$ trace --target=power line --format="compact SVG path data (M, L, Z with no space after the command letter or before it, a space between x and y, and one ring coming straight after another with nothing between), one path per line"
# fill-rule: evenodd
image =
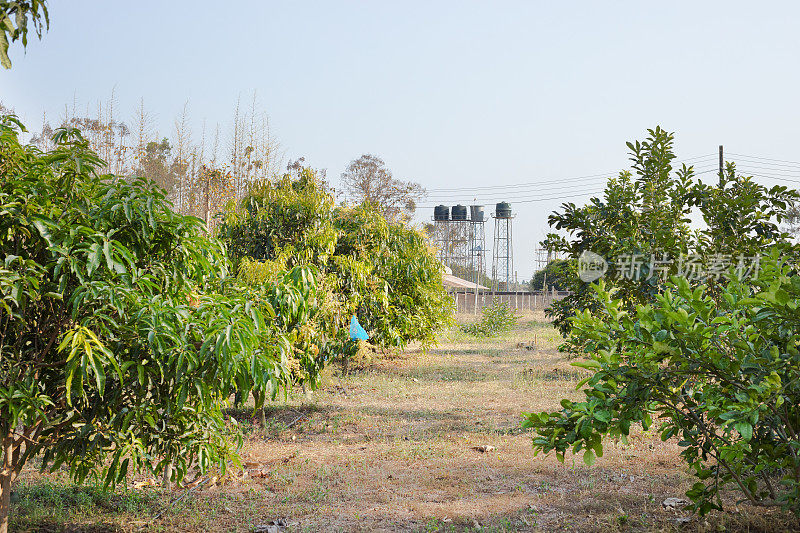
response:
M679 159L675 160L677 162L686 162L691 161L696 159L700 159L715 158L717 154L713 153L710 153L712 154L706 154L692 157Z
M564 178L534 182L530 182L514 184L492 186L470 187L451 188L425 189L429 192L448 192L471 191L485 190L514 189L524 187L531 187L544 184L555 183L562 183L565 181L581 181L602 178L607 178L613 176L614 172L605 173L581 176Z
M484 194L479 193L475 194L453 194L429 196L425 197L425 202L456 202L463 201L467 202L480 200L486 202L501 200L508 200L509 195L516 195L532 193L541 193L546 194L565 189L575 189L575 183L568 183L556 186L540 187L535 187L531 189L520 189L512 191L501 191L493 190ZM714 171L716 171L716 165L707 165L699 168L701 169L693 174L699 175ZM605 181L613 176L600 178L592 178L589 183L585 183L586 186L597 186L602 184L598 180Z
M570 195L562 195L540 198L518 199L513 199L513 204L530 203L541 202L546 201L585 196L599 194L605 191L605 189L599 189L601 190L591 191ZM431 209L437 206L432 204L430 205L417 205L415 209L417 210L424 209Z
M598 195L605 192L605 188L565 195L556 192L581 186L596 187L601 185L601 181L616 177L620 172L603 173L547 180L536 182L511 184L502 186L492 186L437 189L429 189L430 192L451 192L455 194L439 194L426 198L429 203L416 206L416 210L432 209L437 202L449 202L470 201L489 203L500 200L509 200L516 204L534 203ZM739 158L780 162L774 163L754 161L766 166L762 166L746 160L741 164L737 164L737 170L743 173L751 173L755 177L777 180L792 183L800 183L800 179L789 179L793 177L800 178L800 162L751 156L729 152L729 155ZM673 161L673 166L677 163L687 163L691 161L695 176L713 173L717 173L716 153ZM797 171L778 168L770 168L770 166L786 166L793 169L793 165L797 165ZM526 196L530 193L539 193L532 196ZM468 194L471 190L475 194Z
M509 194L523 194L532 192L549 191L576 187L574 183L580 179L577 178L565 184L563 180L544 181L532 185L526 184L520 184L516 186L521 188L510 191L504 191L502 187L488 187L485 194L491 193L508 197ZM472 191L477 194L458 194L459 192L473 190L468 188L461 189L453 189L453 194L438 194L426 196L426 200L439 201L455 201L459 199L464 199L468 201L475 197L488 198L482 195L482 191ZM586 185L596 185L599 180L605 181L618 176L612 175L598 174L591 177L580 178L581 182L587 182ZM703 174L710 170L715 171L717 168L715 164L701 166L695 169L695 175ZM562 184L555 186L540 187L549 184Z
M794 180L783 177L766 174L755 174L755 173L751 176L756 177L770 179L787 182L792 183L800 183L800 180Z
M740 157L744 157L754 159L758 159L766 161L772 161L781 163L785 163L800 166L800 162L796 161L783 160L779 159L769 158L758 156L754 156L729 152L729 154L735 156Z
M772 163L754 159L748 158L737 157L735 161L737 167L741 164L739 163L758 165L766 165L767 167L774 168L777 170L789 169L797 171L800 171L800 166L796 165L792 165L787 163Z
M426 198L426 202L434 202L416 206L416 210L435 207L435 203L444 201L455 202L465 201L463 202L491 203L501 200L510 200L514 203L529 203L538 202L562 198L567 198L597 194L603 193L605 188L569 195L559 195L556 191L567 188L575 188L571 184L558 187L551 187L530 191L515 191L515 194L526 193L542 193L531 196L516 196L509 199L509 193L498 193L502 196L489 196L477 195L471 196L453 195L446 198ZM716 165L711 165L711 168L694 173L695 176L716 172ZM591 183L595 186L602 185L599 183Z
M750 169L763 170L776 173L779 173L779 175L785 174L794 175L800 175L800 168L795 170L777 169L756 165L746 164L744 165L737 165L737 170L746 169L744 170Z
M471 187L445 188L430 188L426 190L429 192L450 192L471 191L488 190L495 191L503 189L514 189L528 187L532 187L552 183L558 183L589 180L599 178L605 178L619 175L620 171L609 171L609 172L587 175L546 180L534 182L528 182L504 185L498 185ZM688 166L703 165L712 160L716 156L712 155L697 156L692 158L687 158L673 161L673 163L684 163L699 159L703 159Z
M480 192L477 194L455 194L428 196L424 199L431 201L454 201L460 199L472 200L474 198L488 199L501 196L506 198L511 195L515 195L534 193L555 191L565 189L573 189L577 186L574 183L555 186L539 187L535 187L528 189L520 189L506 192L500 191L492 191ZM587 186L597 186L606 182L608 178L605 177L601 178L595 178L582 184Z

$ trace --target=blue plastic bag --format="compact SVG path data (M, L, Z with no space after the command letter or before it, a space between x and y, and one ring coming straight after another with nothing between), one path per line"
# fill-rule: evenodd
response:
M353 314L350 323L350 340L368 340L369 338L368 334L360 324L357 319Z

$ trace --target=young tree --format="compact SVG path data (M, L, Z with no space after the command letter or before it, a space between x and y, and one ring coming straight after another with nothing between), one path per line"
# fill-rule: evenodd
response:
M346 297L351 308L357 312L365 329L370 332L371 342L383 348L402 349L411 341L420 341L425 348L434 344L436 333L451 320L452 304L442 284L443 268L434 251L422 233L404 224L388 221L373 204L365 202L356 207L339 207L334 214L334 224L340 234L329 267L339 280L340 292Z
M346 194L358 203L367 202L375 205L383 216L389 221L406 221L413 215L417 201L425 196L425 191L420 184L414 182L395 179L383 160L376 156L369 154L365 154L351 162L341 178Z
M219 226L220 236L227 244L235 263L251 268L253 261L283 268L305 264L317 266L331 298L338 303L319 330L325 331L329 342L322 344L328 355L338 357L346 347L347 331L342 328L354 313L370 333L371 342L380 348L398 349L415 340L427 345L434 343L436 332L450 320L451 304L442 282L442 267L426 238L418 231L405 225L388 221L372 204L366 203L353 207L336 206L332 196L316 173L308 168L300 168L276 181L263 181L256 184L238 206L227 210L224 223Z
M552 307L558 327L568 335L565 349L587 358L574 364L588 370L583 401L562 400L560 411L529 414L525 426L535 429L535 451L555 452L562 461L567 451L582 452L588 465L603 453L603 436L626 439L632 424L641 423L645 430L657 420L663 440L676 437L684 459L699 480L687 494L701 513L723 506L718 492L727 484L735 484L754 505L783 507L800 515L800 384L798 343L800 284L796 263L798 248L779 227L799 194L784 187L766 188L736 173L735 165L729 163L713 186L697 181L691 168L684 167L672 175L672 135L656 127L645 142L629 143L637 179L625 171L608 183L603 200L594 198L584 207L567 204L550 218L551 225L570 233L558 246L578 265L584 252L594 252L608 260L609 276L598 283L583 282L573 270L569 278L572 294ZM692 232L688 225L690 209L699 211L705 226ZM681 270L680 253L688 268Z
M146 143L141 150L141 155L138 160L138 166L134 171L135 176L144 177L154 182L167 193L168 198L174 195L177 179L175 175L172 163L171 156L172 147L167 138L163 138L160 142L152 141Z
M300 328L310 315L314 300L314 278L308 270L294 270L274 282L247 287L230 278L224 246L205 236L201 220L173 213L160 188L144 179L125 180L95 172L104 165L76 129L59 129L55 135L56 149L49 154L19 143L20 124L12 117L0 117L0 293L0 437L2 460L0 467L0 533L7 529L11 484L27 461L41 454L44 468L68 465L71 476L78 482L95 473L109 485L124 478L127 471L145 467L157 473L172 464L177 481L193 463L203 470L217 464L223 471L235 450L219 410L234 390L246 395L252 390L275 393L291 372L286 363L292 350L282 327Z
M572 320L573 331L568 341L587 358L573 365L591 370L584 381L583 401L562 400L560 411L528 414L525 426L535 429L534 447L537 452L555 452L562 462L567 451L582 452L587 465L603 454L603 437L610 436L626 440L632 425L641 423L645 430L657 422L663 440L677 438L684 459L698 480L687 493L701 514L724 506L719 492L728 484L736 486L751 504L767 507L782 507L800 515L800 355L798 349L800 276L776 251L766 259L756 280L731 279L715 296L708 286L692 288L685 278L675 277L650 304L636 306L634 312L602 284L592 286L598 297L598 311L580 313Z
M606 259L609 270L606 279L612 278L618 297L632 310L635 305L650 302L661 292L664 280L678 273L681 257L697 256L699 266L705 269L720 257L755 256L765 247L786 242L787 235L778 227L786 216L786 207L798 197L796 192L781 186L767 188L737 173L734 165L728 164L718 183L707 185L698 180L692 167L672 168L674 134L657 127L648 131L648 138L642 142L628 143L634 172L624 171L608 182L602 198L593 198L584 206L566 203L548 218L550 227L568 233L566 238L550 234L548 240L572 262L571 274L567 279L571 295L554 303L548 312L562 333L567 334L571 327L570 317L585 309L597 309L591 285L579 279L576 269L579 259L584 252L592 252ZM695 207L703 217L704 226L695 231L690 226L690 214ZM668 253L668 261L657 264Z
M570 277L575 275L570 270L570 266L568 260L558 259L554 259L547 264L545 268L535 273L529 283L529 289L533 291L547 290L554 289L560 291L567 290L568 287L567 282Z

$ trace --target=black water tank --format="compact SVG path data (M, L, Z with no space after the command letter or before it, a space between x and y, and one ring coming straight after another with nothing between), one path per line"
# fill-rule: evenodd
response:
M439 205L434 208L434 220L449 220L449 215L450 211L448 206L444 205Z
M452 207L452 220L467 220L467 207L463 205L459 204Z
M501 202L496 204L495 216L499 218L510 218L512 213L511 209L511 205L507 202Z
M484 218L484 206L480 205L471 205L470 208L470 212L471 220L483 222Z

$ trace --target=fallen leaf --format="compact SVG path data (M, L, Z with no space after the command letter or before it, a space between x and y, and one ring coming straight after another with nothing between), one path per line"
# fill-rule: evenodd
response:
M680 509L690 504L690 503L687 499L671 497L666 499L662 503L662 508L666 510L675 510Z
M156 486L158 483L153 479L147 479L147 480L136 482L133 483L133 488L138 489L143 488L149 486Z
M490 452L495 450L496 449L494 446L488 445L482 445L478 446L475 446L470 449L484 453Z

